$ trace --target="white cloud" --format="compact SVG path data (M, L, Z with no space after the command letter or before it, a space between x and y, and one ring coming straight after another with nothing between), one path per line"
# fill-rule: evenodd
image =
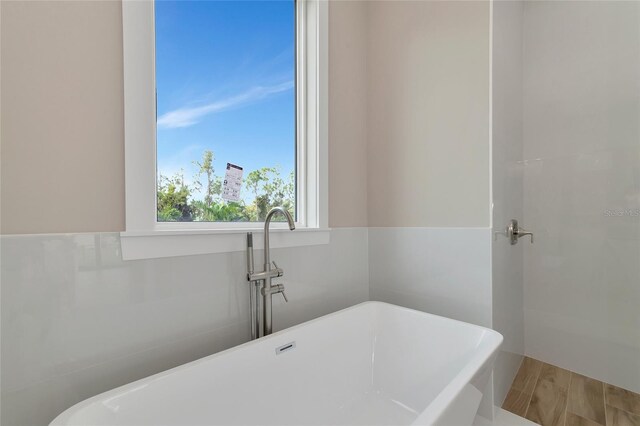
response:
M265 87L261 86L255 87L240 94L218 101L198 107L194 107L180 108L164 114L158 118L157 125L162 128L175 128L188 127L198 123L204 116L220 112L232 108L258 101L272 95L292 89L294 85L293 81L289 81L278 85Z

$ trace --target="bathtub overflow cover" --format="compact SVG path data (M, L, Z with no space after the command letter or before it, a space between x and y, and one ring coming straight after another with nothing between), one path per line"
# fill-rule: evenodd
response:
M288 343L279 347L278 346L275 350L277 356L278 355L290 350L295 349L296 345L296 342L294 341L289 343Z

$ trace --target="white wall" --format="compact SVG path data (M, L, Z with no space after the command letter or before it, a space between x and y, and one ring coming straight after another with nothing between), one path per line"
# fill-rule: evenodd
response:
M1 424L7 426L46 425L60 412L77 402L106 390L247 341L249 337L249 301L245 254L241 252L225 254L123 262L120 258L119 234L89 234L1 237L2 266L1 271L1 374ZM285 304L279 297L274 298L274 329L281 329L369 299L366 228L345 228L331 231L331 244L320 246L273 250L272 256L284 270L289 303ZM261 259L262 251L256 251L256 260Z
M522 43L523 3L519 1L501 1L493 3L492 106L492 167L493 233L502 233L511 219L523 221L522 112ZM520 365L524 353L523 274L523 245L529 243L523 240L513 247L504 235L499 234L492 240L492 310L493 328L503 334L504 341L497 359L494 373L495 405L501 406Z
M526 2L524 18L524 223L536 233L536 243L525 247L525 295L526 353L536 358L640 393L640 192L640 2ZM608 216L607 211L622 211L621 215Z
M490 230L485 228L369 228L369 269L371 298L484 326L491 327L491 279Z

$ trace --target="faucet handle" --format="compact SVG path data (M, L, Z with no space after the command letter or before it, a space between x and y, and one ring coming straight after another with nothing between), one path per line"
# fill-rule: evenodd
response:
M533 232L530 232L520 228L517 235L518 235L518 238L520 238L524 236L530 236L530 243L533 244L534 242L534 236Z
M280 293L283 297L286 303L287 302L288 304L288 299L285 292L285 286L282 284L278 284L272 287L276 288L275 289L274 293Z
M277 277L279 277L283 276L284 272L283 270L279 268L275 261L272 261L274 268L277 272Z

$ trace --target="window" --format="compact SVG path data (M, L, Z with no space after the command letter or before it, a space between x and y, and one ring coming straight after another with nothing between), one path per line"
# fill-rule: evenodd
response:
M244 232L261 229L266 210L276 204L283 204L295 213L297 229L294 233L277 232L277 228L285 229L284 224L275 224L273 246L307 245L327 242L327 135L327 2L318 0L236 1L229 2L139 1L123 1L126 207L126 230L121 236L124 259L142 258L244 250ZM238 183L237 173L242 170L240 186L224 185L227 169Z
M271 207L284 206L296 217L296 64L295 55L296 39L295 0L263 1L155 1L155 35L157 114L157 221L162 222L263 222Z

